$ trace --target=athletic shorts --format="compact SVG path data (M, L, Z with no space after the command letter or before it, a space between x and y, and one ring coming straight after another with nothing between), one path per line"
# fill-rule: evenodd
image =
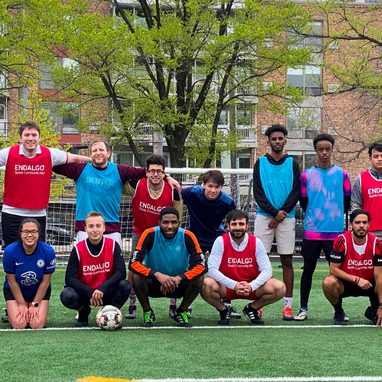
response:
M227 300L243 299L248 300L254 301L258 299L257 294L256 296L256 291L253 291L247 296L238 295L235 291L226 287L227 296L224 298Z
M15 300L15 299L10 288L3 288L3 291L4 297L6 301L10 301ZM47 291L42 300L50 300L51 292L51 287L48 287ZM25 301L29 303L34 301L35 295L31 296L23 296Z
M152 281L152 283L149 287L149 297L158 298L166 297L171 298L180 298L184 296L184 294L185 290L189 283L189 281L183 282L181 282L177 288L171 293L166 295L163 294L161 290L160 291L161 286L160 282L155 278L154 278L150 280Z
M112 232L114 233L105 234L102 236L107 237L113 239L120 245L122 251L122 246L121 233L119 232ZM76 240L77 243L86 239L87 237L88 239L88 234L84 231L77 231Z
M306 259L316 259L316 260L320 257L321 251L323 251L326 259L329 263L330 259L330 254L333 248L334 240L309 240L304 238L302 242L302 246L301 253L302 257Z
M263 242L266 252L270 253L274 237L276 237L277 253L281 255L290 255L294 253L295 243L295 218L286 218L279 224L277 228L272 229L267 227L273 218L272 216L267 216L257 214L255 222L255 237L259 238Z
M375 295L376 295L375 290L375 279L369 280L372 285L372 287L367 290L362 290L359 286L341 279L339 279L342 283L344 287L344 291L341 297L344 298L351 296L354 297L365 296L369 297Z

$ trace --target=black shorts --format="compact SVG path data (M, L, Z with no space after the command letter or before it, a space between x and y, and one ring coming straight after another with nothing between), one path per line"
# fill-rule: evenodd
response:
M333 248L334 240L313 240L303 239L301 251L301 254L304 259L316 259L316 260L320 257L321 251L323 251L326 259L329 263L330 259L330 255Z
M186 289L189 283L189 281L181 282L177 288L171 293L166 295L163 294L161 290L160 291L161 286L160 282L155 278L151 279L148 280L152 281L152 283L148 283L149 289L149 297L158 298L164 297L173 298L179 298L183 297Z
M375 290L375 279L369 280L372 285L372 287L367 290L362 290L359 286L341 279L339 279L342 283L344 287L344 291L341 297L344 298L352 296L353 297L365 296L368 297L375 295L376 295Z
M8 301L15 300L15 299L10 288L5 288L4 286L3 291L4 297L6 301ZM51 287L48 287L47 291L42 300L50 300L51 292ZM23 296L25 301L29 303L34 301L35 295L31 296Z

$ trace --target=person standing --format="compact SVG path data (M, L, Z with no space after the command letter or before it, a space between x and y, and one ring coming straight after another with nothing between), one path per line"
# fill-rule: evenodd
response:
M274 124L265 131L267 142L272 152L260 158L255 162L253 180L253 191L257 206L257 214L255 222L255 237L261 240L269 256L274 237L276 237L277 251L280 257L283 273L283 278L286 288L282 316L284 320L293 320L292 306L294 275L292 260L295 244L295 207L300 197L300 172L298 163L282 151L287 142L287 130L281 124Z
M358 175L354 183L351 198L351 209L363 209L370 214L370 225L369 232L380 239L382 239L382 143L374 143L369 146L368 152L371 166L365 171Z
M332 164L332 154L335 141L330 134L319 134L312 140L317 156L317 165L306 170L301 176L301 190L300 205L305 212L304 227L304 236L302 244L302 255L304 259L304 265L300 288L300 311L293 319L301 321L308 319L308 303L312 282L312 277L322 250L329 263L334 241L344 231L344 215L350 206L351 190L351 185L348 174L344 169Z

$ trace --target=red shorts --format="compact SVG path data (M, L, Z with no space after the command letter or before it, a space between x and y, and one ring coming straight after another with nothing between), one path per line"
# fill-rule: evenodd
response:
M225 298L226 300L230 300L241 299L250 300L254 301L258 299L257 294L256 296L256 291L253 291L247 296L238 295L234 290L227 288L226 289L227 295Z

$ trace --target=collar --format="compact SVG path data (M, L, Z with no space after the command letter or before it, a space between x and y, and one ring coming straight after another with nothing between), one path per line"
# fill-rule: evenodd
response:
M23 147L22 143L21 145L20 143L19 150L19 155L21 155L27 157L24 152ZM40 145L38 145L36 151L36 153L32 156L38 155L36 154L40 154L42 153Z

